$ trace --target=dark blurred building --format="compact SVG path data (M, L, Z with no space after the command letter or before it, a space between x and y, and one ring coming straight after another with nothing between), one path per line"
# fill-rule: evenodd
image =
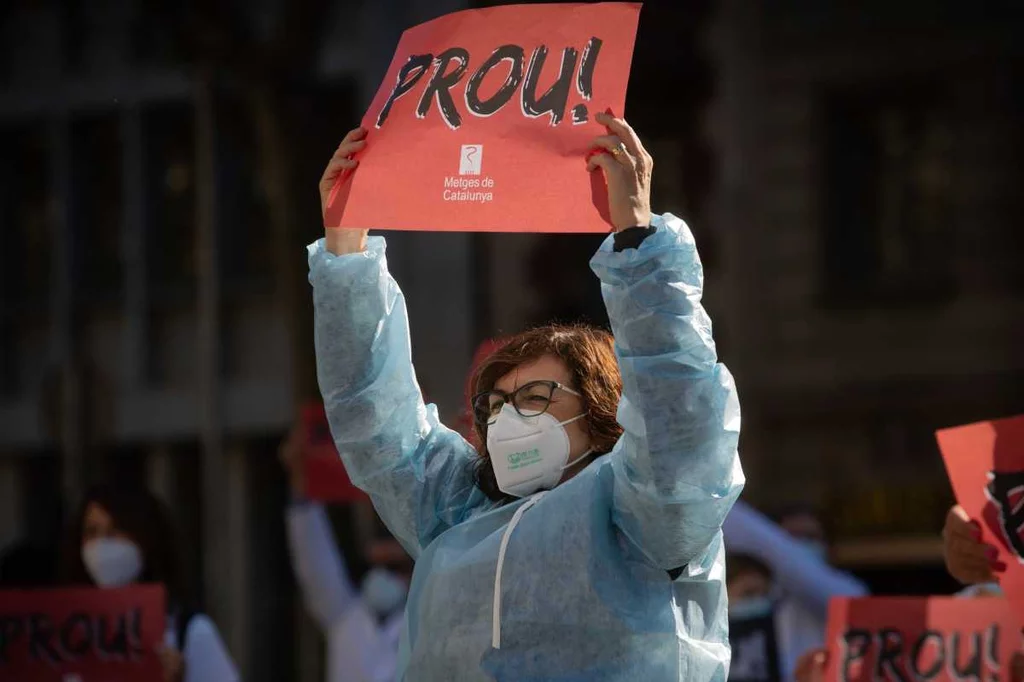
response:
M938 531L952 496L932 433L936 428L1024 411L1024 233L1020 228L1024 180L1024 6L1010 2L815 2L800 0L766 3L726 0L717 4L716 22L708 37L716 68L716 98L707 116L719 167L712 221L723 257L707 289L727 358L739 380L744 409L743 455L750 497L769 508L795 501L821 504L838 540L838 558L854 566L940 564Z
M403 28L466 5L456 1L214 3L18 1L0 6L0 423L0 548L22 536L41 542L54 539L84 483L103 476L128 485L148 485L171 504L186 537L191 573L246 680L321 679L308 651L317 642L295 598L281 520L287 493L275 450L305 393L297 388L312 364L308 289L291 298L284 283L290 275L304 288L305 244L322 234L315 189L323 166L347 129L354 126L380 81ZM421 378L450 416L461 406L462 383L443 380L463 373L471 354L469 236L398 235L388 249L393 269L411 291L430 289L437 299L410 293ZM294 188L275 185L264 114L255 104L266 91L288 124L279 136L295 176ZM285 236L273 217L290 190L296 228Z

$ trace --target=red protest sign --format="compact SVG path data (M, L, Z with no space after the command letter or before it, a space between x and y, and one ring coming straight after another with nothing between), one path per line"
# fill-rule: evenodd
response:
M1000 578L1001 587L1009 600L1024 614L1024 415L1011 418L989 421L938 431L936 435L957 500L969 515L981 523L984 541L998 548L1001 560L1009 567Z
M324 407L320 404L309 404L302 409L302 435L303 459L305 474L305 494L308 499L323 502L350 502L366 498L365 494L353 485L346 471L332 438Z
M0 679L16 682L122 682L162 679L163 671L155 650L163 643L165 631L165 593L162 586L142 585L118 589L86 588L0 591Z
M923 680L930 682L958 682L964 679L1009 679L1010 661L1014 653L1021 650L1021 621L1013 612L1008 601L1000 598L900 597L872 597L868 598L835 598L830 602L827 637L830 655L825 679L841 682L865 682Z
M474 231L608 232L604 179L585 170L585 157L593 137L607 133L593 118L601 110L622 114L640 5L632 3L584 4L514 5L457 12L409 29L402 36L388 72L361 124L369 131L356 171L341 176L330 197L325 217L326 226L415 230Z

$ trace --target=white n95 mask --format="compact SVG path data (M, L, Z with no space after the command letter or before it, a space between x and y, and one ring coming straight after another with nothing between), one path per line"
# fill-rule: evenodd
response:
M539 490L553 488L559 481L564 470L590 454L589 449L569 463L570 441L564 426L583 418L584 413L560 423L547 412L536 416L524 417L518 413L512 405L505 403L492 424L487 427L487 449L499 489L506 494L518 497L525 497Z
M408 587L404 581L388 569L375 567L367 573L362 586L363 599L367 607L379 617L388 615L403 605L408 595Z
M106 537L89 540L82 546L82 559L87 571L98 587L121 587L132 583L140 576L143 566L142 552L136 544L124 538Z

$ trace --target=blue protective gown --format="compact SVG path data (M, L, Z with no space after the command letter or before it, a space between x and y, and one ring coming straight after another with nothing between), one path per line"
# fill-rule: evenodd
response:
M625 431L613 450L552 491L504 505L491 501L474 485L473 464L478 454L460 435L440 424L435 406L425 406L413 372L405 298L387 270L384 239L372 237L365 252L337 257L326 251L322 240L309 246L309 277L314 289L316 349L319 381L336 444L354 483L370 494L382 519L416 561L400 653L399 680L417 681L492 680L523 682L534 680L725 681L728 673L727 610L721 525L745 481L737 454L740 414L734 380L717 358L708 316L701 305L702 271L691 232L682 221L668 214L654 219L655 232L638 247L616 253L610 236L592 259L611 321L624 387L617 417Z

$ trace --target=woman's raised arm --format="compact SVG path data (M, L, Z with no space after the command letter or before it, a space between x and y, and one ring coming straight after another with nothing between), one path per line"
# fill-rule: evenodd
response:
M610 209L618 233L607 240L591 261L599 277L615 340L624 389L617 416L624 432L611 456L614 475L614 522L651 563L671 572L680 569L703 557L719 533L723 521L745 482L737 453L740 413L735 385L727 369L718 362L709 319L701 304L703 275L692 234L684 222L668 214L643 223L644 213L649 217L649 194L652 160L633 130L621 119L602 119L611 134L595 143L610 152L594 158L590 164L602 167L608 182Z
M366 238L365 231L327 228L327 238L308 247L309 280L313 288L316 350L318 378L333 437L353 483L369 493L381 518L413 558L437 535L467 517L474 508L489 503L474 482L475 450L462 437L439 422L436 407L424 405L412 365L407 314L403 293L388 272L383 238ZM360 136L355 131L348 136L330 163L320 186L323 204L336 176L347 166L348 157L358 149L351 138Z

